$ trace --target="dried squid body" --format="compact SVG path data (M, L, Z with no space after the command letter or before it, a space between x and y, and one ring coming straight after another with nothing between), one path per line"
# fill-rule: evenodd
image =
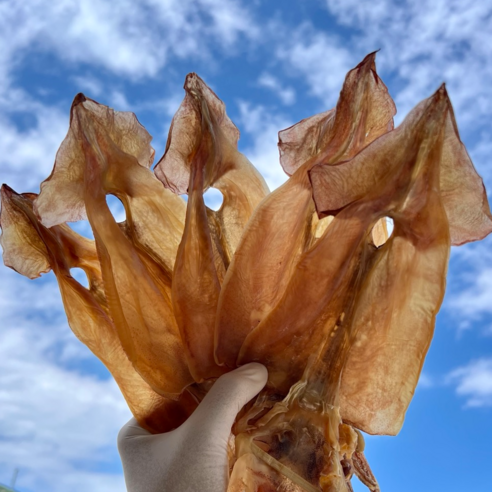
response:
M444 87L417 106L397 129L393 129L394 103L376 72L374 52L347 74L336 108L305 120L279 134L281 163L290 179L270 195L262 177L237 149L239 133L225 112L225 105L195 73L185 80L185 97L172 122L165 153L153 174L151 138L132 113L116 112L79 94L72 104L69 131L58 152L52 175L42 183L40 195L20 194L2 186L1 240L5 264L32 279L52 269L57 277L70 326L75 334L110 368L138 422L154 432L170 430L184 421L220 374L246 362L259 361L269 369L268 387L240 415L234 427L236 458L230 481L230 491L351 491L350 479L355 473L373 492L380 489L365 459L361 431L394 435L400 430L426 355L443 295L450 246L481 239L492 231L492 219L484 187L460 140L453 112ZM64 223L88 218L96 242L79 237ZM216 213L205 206L203 194L210 186L220 190L225 200ZM106 202L107 194L118 196L125 208L126 222L116 223ZM70 276L70 267L82 267L90 280L88 290ZM388 239L384 218L393 218L394 232ZM187 205L179 195L188 193Z
M332 185L323 173L333 166L313 168L312 175L314 200L320 212L335 213L335 218L319 241L302 257L286 291L302 296L301 286L309 285L306 272L315 267L316 250L328 245L331 236L339 238L337 248L348 253L339 257L332 251L335 264L317 263L316 273L325 268L331 285L336 284L346 289L342 302L333 302L334 293L318 297L321 306L309 306L309 312L288 311L297 304L287 297L278 314L301 324L313 312L326 321L323 327L325 341L316 358L312 358L300 383L292 387L286 399L272 408L243 439L250 439L250 446L259 446L262 452L251 453L257 458L267 453L270 457L266 459L278 474L288 466L290 478L306 490L342 491L350 490L346 480L354 469L374 491L377 485L363 457L353 445L341 455L340 429L344 407L340 408L340 385L343 374L354 362L348 357L367 316L368 304L375 306L378 282L401 293L374 322L389 320L388 338L401 336L400 325L411 341L411 326L418 325L420 330L414 344L426 349L431 338L436 315L444 293L444 283L450 246L450 228L442 198L439 179L443 161L447 118L450 111L450 104L445 89L441 89L410 115L399 130L381 137L377 146L371 146L354 158L354 163L370 162L383 167L389 156L398 158L393 173L386 173L377 188L340 207L320 208L324 198ZM378 220L387 215L394 217L395 227L392 237L379 249L372 242L371 229ZM390 430L399 424L406 407L388 408L385 425ZM399 391L403 394L414 384L413 366L408 366L407 379ZM356 423L362 428L375 424L365 413L369 401ZM381 388L371 381L374 388L372 398ZM345 381L342 389L346 392L352 381ZM353 384L365 375L352 375ZM420 370L422 360L411 358ZM338 317L331 311L335 308L339 310ZM283 466L276 466L273 458Z
M245 225L257 204L268 194L268 189L261 175L237 149L239 132L226 113L224 104L195 73L187 75L184 88L186 95L172 122L165 154L156 167L156 174L166 187L175 192L188 194L187 212L184 231L177 253L172 289L173 308L183 341L188 366L196 382L219 375L226 370L218 366L214 358L214 331L218 300L225 271L231 261ZM204 203L203 194L211 185L223 193L223 203L218 211L209 210Z
M33 194L18 194L4 184L1 189L2 209L1 216L2 234L0 241L3 247L5 264L31 279L52 270L56 276L70 327L76 336L104 363L115 379L133 414L142 426L151 432L165 432L177 427L190 415L196 406L196 402L188 392L183 393L178 402L168 399L154 392L135 370L124 351L108 311L108 304L104 292L101 271L94 242L79 235L63 224L46 228L39 221L33 212L33 202L37 196ZM70 269L77 267L83 269L88 278L90 287L86 288L70 275Z
M270 194L258 207L247 224L235 255L227 272L220 294L217 314L215 354L218 362L232 368L248 359L246 346L257 347L271 342L283 332L289 340L303 335L271 324L268 319L284 295L300 255L308 249L316 235L317 219L313 218L314 206L308 172L314 165L321 162L334 163L352 157L375 139L393 127L394 104L384 84L375 72L375 53L369 55L356 67L347 74L336 108L330 111L307 119L280 133L281 162L287 173L292 175L285 184ZM284 346L273 350L272 359L281 354L282 360L291 366L278 368L285 380L283 396L287 393L289 387L299 379L304 369L308 354L296 351L296 347Z

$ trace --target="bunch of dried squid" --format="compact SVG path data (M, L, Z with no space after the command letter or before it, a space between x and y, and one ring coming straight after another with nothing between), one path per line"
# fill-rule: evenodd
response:
M240 413L233 429L230 492L289 491L350 491L353 472L374 492L380 489L364 457L363 433L397 435L412 397L433 333L435 318L443 298L450 246L481 239L492 231L492 219L484 187L459 137L452 107L444 87L415 107L397 129L392 125L396 108L375 68L375 54L371 54L347 74L336 108L309 118L279 133L280 163L290 179L272 193L251 163L237 150L238 130L225 113L225 106L196 74L186 76L184 99L172 122L164 156L151 172L154 156L150 136L132 113L117 112L79 94L72 104L69 131L57 154L53 172L41 185L41 194L19 193L2 185L1 240L5 265L32 279L53 269L57 279L71 330L110 369L137 421L151 432L165 432L177 427L190 415L218 376L242 364L256 360L268 367L269 379L264 391ZM123 202L127 220L117 224L105 200L110 193ZM216 212L205 206L204 193L211 186L223 194L222 207ZM96 240L89 240L77 234L65 223L88 219ZM89 287L84 287L69 274L75 266L86 271ZM393 219L394 229L388 238L387 217Z

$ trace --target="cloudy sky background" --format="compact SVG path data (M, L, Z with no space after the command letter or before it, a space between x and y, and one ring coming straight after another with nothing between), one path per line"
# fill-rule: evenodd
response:
M26 2L0 0L0 179L19 192L39 191L39 183L49 175L57 149L67 131L70 102L78 91L116 109L134 111L153 137L157 156L162 155L171 118L181 101L185 74L195 70L226 103L229 115L241 130L240 148L266 177L271 189L286 180L278 163L277 132L306 117L334 106L345 74L369 52L378 49L377 68L398 106L397 124L419 100L430 96L444 80L453 102L462 138L487 186L492 191L492 167L489 163L492 146L492 50L492 5L475 0L395 1L315 0L274 2L230 0L119 0L117 10L110 0L30 0ZM1 266L0 281L0 482L8 483L15 468L20 469L17 487L21 492L124 492L124 484L115 442L118 430L129 417L126 405L104 367L75 338L69 330L53 274L31 281ZM384 491L490 491L492 379L492 239L454 249L448 279L448 289L424 371L400 436L368 438L366 454ZM87 234L85 223L76 227ZM365 490L359 483L354 490Z

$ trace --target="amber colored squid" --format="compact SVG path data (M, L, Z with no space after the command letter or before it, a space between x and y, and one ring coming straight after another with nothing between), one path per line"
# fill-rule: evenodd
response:
M444 294L450 247L481 239L492 231L492 219L484 187L460 139L453 111L445 86L416 106L396 129L393 124L395 105L376 70L374 52L347 74L336 108L306 119L279 133L280 162L290 179L271 194L260 174L237 148L239 132L226 113L224 104L196 74L186 76L184 99L172 121L165 153L152 172L152 139L133 114L113 110L79 94L72 103L69 132L59 148L52 174L42 183L39 196L2 186L1 236L4 264L32 279L52 270L57 278L70 328L111 371L136 419L153 433L175 429L190 415L218 376L242 364L257 360L269 368L267 387L240 413L233 428L235 443L231 450L229 492L309 491L350 492L354 473L372 492L380 489L365 457L363 433L395 435L399 432L419 378ZM106 201L107 194L116 196L125 207L126 221L117 224ZM223 194L222 207L216 212L205 206L204 193L212 186ZM81 237L65 223L88 219L95 241ZM70 275L71 268L83 268L90 284L86 289ZM389 236L386 224L390 217L395 227Z

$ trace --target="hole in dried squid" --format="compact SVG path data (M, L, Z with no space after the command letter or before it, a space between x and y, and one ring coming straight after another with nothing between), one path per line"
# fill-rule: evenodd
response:
M89 281L87 275L83 269L78 267L75 267L70 269L70 275L84 287L89 289Z
M372 239L374 243L377 247L380 247L387 242L393 231L394 227L394 223L392 218L388 217L383 217L375 224L372 230Z
M394 229L394 222L392 218L390 217L385 217L387 229L388 231L388 236L389 238L392 234Z
M218 190L214 188L209 188L203 195L205 203L209 208L216 211L220 209L222 205L223 201L223 197L222 193Z
M123 204L120 199L113 195L106 195L106 201L111 212L115 220L119 223L125 221L126 217L126 212Z

